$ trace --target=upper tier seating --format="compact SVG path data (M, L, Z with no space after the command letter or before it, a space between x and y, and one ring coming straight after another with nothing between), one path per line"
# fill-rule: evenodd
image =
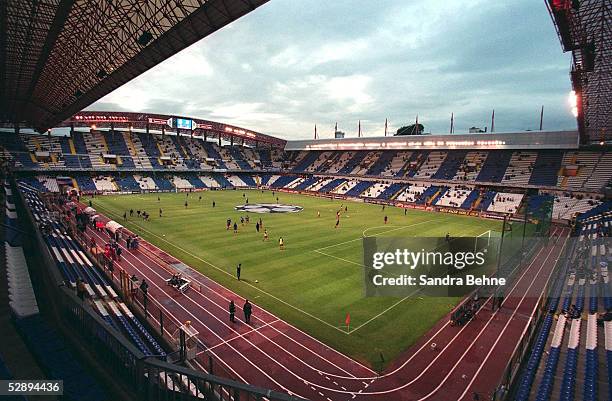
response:
M541 151L537 153L537 157L529 182L530 185L547 186L555 186L557 182L558 173L560 169L562 157L561 153L557 151Z
M499 151L495 152L489 152L487 157L475 181L486 182L501 182L504 177L513 154L511 151Z
M437 171L433 174L432 178L435 179L449 180L454 178L457 174L458 170L462 165L466 156L467 152L463 151L452 151L454 152L449 152Z
M435 151L429 153L425 160L420 166L414 175L412 175L413 178L426 179L433 178L434 174L438 171L440 167L445 160L448 154L447 152L439 151Z
M480 151L471 151L466 154L455 175L453 178L454 180L467 181L475 181L481 170L488 156L488 152Z
M514 152L510 160L502 181L503 184L517 186L523 186L528 184L537 158L538 153L534 152Z

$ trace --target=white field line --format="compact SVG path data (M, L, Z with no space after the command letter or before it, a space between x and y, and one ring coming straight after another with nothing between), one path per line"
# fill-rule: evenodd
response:
M371 369L359 362L345 355L319 340L298 328L283 321L286 324L309 338L325 347L327 349L341 356L347 360L372 373L376 373ZM339 367L319 354L309 348L306 347L289 336L285 335L282 331L277 330L274 326L269 326L282 335L284 335L293 342L301 346L317 356L341 370L350 375L351 376L341 376L337 375L337 377L341 377L349 379L354 378L350 373ZM210 280L207 276L196 270L193 270L196 272L201 275L201 276ZM340 331L344 334L348 334L345 331L337 327L334 327ZM113 215L118 216L118 214L113 212L109 211L109 215ZM148 231L137 224L133 223L138 227L148 232ZM178 248L177 246L173 244L168 241L164 241L166 242ZM209 288L214 292L224 297L213 289ZM267 311L265 312L272 316L276 316ZM151 234L159 238L159 236L151 232ZM188 252L187 251L188 255L196 256ZM216 283L221 287L227 289L220 284ZM150 245L157 248L154 244ZM101 209L105 209L103 206ZM146 257L152 260L152 258ZM196 258L201 260L200 258L196 257ZM159 263L154 261L154 263ZM225 299L228 301L230 299ZM211 263L205 262L209 264ZM258 319L257 317L254 318Z
M407 299L420 291L418 288L417 290L415 290L410 294L395 303L389 307L378 314L374 316L365 322L349 331L349 335L356 331L368 324L389 311Z
M365 322L358 326L348 331L348 334L351 334L373 321L386 313L410 297L421 291L418 289L411 293L381 312L369 319ZM358 263L342 258L316 250L315 252L349 263L357 265L364 268L363 264ZM480 234L476 237L479 237L491 231L492 230L488 230ZM466 235L461 235L458 237L463 237ZM437 247L433 249L437 249L439 246Z
M346 259L329 254L318 250L313 251L315 252L332 258L343 261L347 263L356 265L360 267L364 267L363 264Z
M295 310L329 327L334 329L343 334L348 335L347 332L328 322L304 310L289 303L266 291L243 280L243 284L244 284ZM203 259L196 255L161 236L146 229L132 221L131 223L142 230L142 231L147 233L170 245L176 249L206 264L224 274L234 278L233 274L230 273L208 261ZM100 210L109 212L110 215L118 216L118 214L110 211L104 207L97 205Z
M375 227L368 228L362 232L362 237L334 244L316 249L315 252L345 244L354 242L362 240L366 232L370 229L379 228L385 226L378 226ZM427 220L409 225L398 227L373 235L376 236L387 233L415 226L425 223L431 222L434 220Z

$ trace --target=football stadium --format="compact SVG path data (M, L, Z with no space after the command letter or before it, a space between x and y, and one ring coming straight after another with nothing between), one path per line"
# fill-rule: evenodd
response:
M544 14L558 53L568 55L569 105L552 113L569 114L570 124L563 129L547 129L543 105L534 129L496 130L494 109L483 128L460 129L450 111L449 130L426 132L427 118L415 111L402 128L393 128L383 114L375 131L359 119L356 133L323 130L308 110L300 111L315 129L306 135L278 134L236 119L159 108L153 112L140 108L98 109L96 102L189 47L242 24L277 1L260 0L93 1L0 1L0 170L4 202L0 267L0 400L266 400L270 401L547 400L612 400L612 290L608 269L612 259L612 2L603 0L545 0L528 6ZM208 96L189 87L188 98ZM253 68L235 59L245 72Z

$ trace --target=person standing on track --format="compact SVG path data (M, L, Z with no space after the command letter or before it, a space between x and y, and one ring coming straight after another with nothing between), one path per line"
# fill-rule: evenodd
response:
M243 307L243 310L245 318L245 322L246 324L250 324L250 320L252 312L252 306L249 302L247 298Z
M143 278L140 285L140 288L143 293L144 294L146 295L147 294L149 285L148 284L144 278Z
M235 304L233 300L231 300L229 306L229 310L230 322L234 323L235 321L235 308L236 310Z

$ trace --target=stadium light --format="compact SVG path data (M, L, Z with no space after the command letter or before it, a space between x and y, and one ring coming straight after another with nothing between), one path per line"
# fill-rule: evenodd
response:
M569 94L569 98L568 100L570 105L571 111L574 116L574 117L578 117L578 110L577 105L578 101L578 97L575 91L573 89Z

